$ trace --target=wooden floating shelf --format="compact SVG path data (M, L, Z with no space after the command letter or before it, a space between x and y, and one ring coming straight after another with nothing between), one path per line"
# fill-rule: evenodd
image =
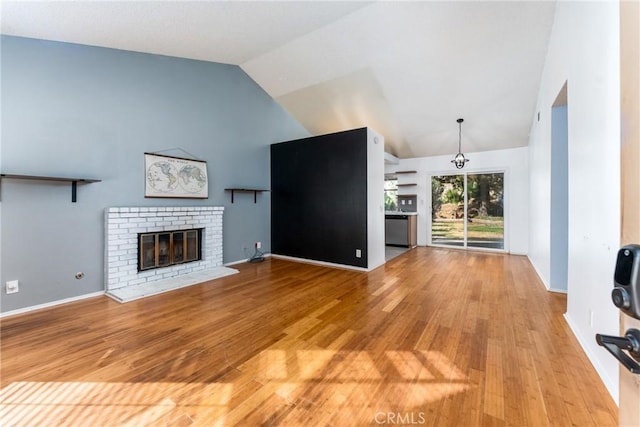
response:
M98 179L81 178L63 177L41 176L30 175L10 174L0 174L0 179L9 179L30 180L41 181L71 183L72 195L72 201L73 203L77 202L77 184L86 184L100 182L102 181Z
M235 192L252 192L254 195L254 203L257 203L257 193L266 192L271 191L269 190L264 189L244 188L225 188L225 191L230 191L231 193L231 203L234 203L234 196Z

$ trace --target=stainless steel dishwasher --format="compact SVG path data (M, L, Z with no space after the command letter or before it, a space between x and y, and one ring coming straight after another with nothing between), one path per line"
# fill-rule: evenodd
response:
M408 215L398 214L387 214L385 217L385 245L405 246L409 246L409 238Z

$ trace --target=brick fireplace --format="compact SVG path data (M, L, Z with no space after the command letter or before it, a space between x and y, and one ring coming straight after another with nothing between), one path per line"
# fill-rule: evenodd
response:
M195 273L213 271L222 267L223 261L222 231L224 207L204 206L206 207L115 207L107 208L105 212L105 284L107 292L144 285L147 289L153 289L155 283L166 283L168 279L191 275ZM176 264L165 267L139 271L139 255L138 248L139 236L144 233L171 232L191 229L201 230L201 259L193 262Z

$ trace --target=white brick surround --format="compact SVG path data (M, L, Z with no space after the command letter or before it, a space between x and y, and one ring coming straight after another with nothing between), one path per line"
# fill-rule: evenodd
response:
M223 260L222 231L224 207L113 207L105 209L105 282L107 291L137 285L145 284L195 272L213 269L222 266ZM138 272L137 251L137 243L138 233L180 230L203 227L202 260L163 268Z

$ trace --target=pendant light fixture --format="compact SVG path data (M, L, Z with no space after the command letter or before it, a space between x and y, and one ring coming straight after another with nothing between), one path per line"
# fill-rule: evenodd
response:
M459 126L459 145L458 152L454 158L451 162L454 163L457 169L462 169L466 163L470 159L466 159L464 155L461 151L461 125L464 120L465 119L459 118L457 122Z

